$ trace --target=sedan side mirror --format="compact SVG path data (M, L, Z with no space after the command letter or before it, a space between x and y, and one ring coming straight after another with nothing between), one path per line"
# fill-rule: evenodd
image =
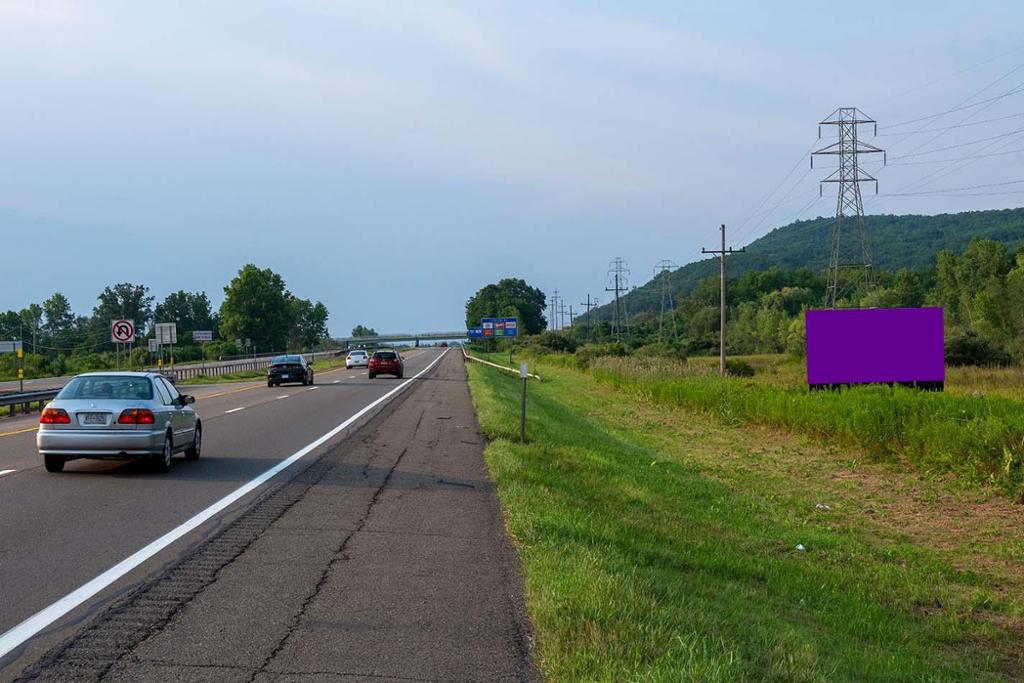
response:
M179 395L179 403L183 406L193 404L195 403L195 397L190 395Z

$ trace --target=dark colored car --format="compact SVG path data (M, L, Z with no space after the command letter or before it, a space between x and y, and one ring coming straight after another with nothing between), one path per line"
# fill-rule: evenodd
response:
M400 379L404 376L404 362L400 354L395 351L376 351L372 355L369 361L368 370L368 376L371 380L379 374L388 374L393 375Z
M267 386L271 387L285 383L300 383L304 385L312 385L314 381L313 368L302 355L286 355L273 358L268 369L267 380Z

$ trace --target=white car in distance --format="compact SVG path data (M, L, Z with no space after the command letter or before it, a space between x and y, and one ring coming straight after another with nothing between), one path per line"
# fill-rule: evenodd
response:
M358 349L349 352L346 357L346 368L350 369L354 367L367 367L369 363L369 354L366 350Z

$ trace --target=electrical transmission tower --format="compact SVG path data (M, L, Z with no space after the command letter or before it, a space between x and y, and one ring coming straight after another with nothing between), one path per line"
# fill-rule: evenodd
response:
M873 275L860 188L861 182L874 182L877 195L878 180L859 166L858 156L862 154L883 153L883 164L885 160L884 150L859 140L859 125L872 124L877 135L877 123L855 107L846 107L838 109L819 124L819 140L823 125L837 126L839 140L812 153L811 166L815 155L834 155L839 157L839 167L819 183L819 196L823 183L838 183L836 211L831 234L830 258L826 294L826 305L835 309L838 300L859 285L869 290L873 285ZM851 221L856 232L856 242L842 239L846 221ZM850 272L849 277L840 277L841 271Z
M674 312L674 303L671 288L670 273L678 267L675 263L669 260L663 260L654 267L654 278L660 278L661 286L661 304L658 331L659 341L664 341L664 321L666 313L671 317L672 337L674 341L678 339L677 321Z
M558 290L556 288L553 292L550 298L549 311L549 326L551 330L558 330L558 303L560 299Z
M629 333L628 322L625 317L620 295L627 291L629 270L625 261L620 257L616 257L610 262L608 271L609 281L612 287L606 287L605 291L614 292L614 298L612 324L612 333L617 341L621 341L622 329L625 325L627 337Z

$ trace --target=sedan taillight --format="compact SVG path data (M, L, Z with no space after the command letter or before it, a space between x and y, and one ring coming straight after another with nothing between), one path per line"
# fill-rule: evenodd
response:
M118 418L118 424L155 424L155 419L154 415L149 409L125 409Z
M71 420L69 415L65 410L58 408L53 408L47 407L42 413L40 419L40 424L70 424Z

